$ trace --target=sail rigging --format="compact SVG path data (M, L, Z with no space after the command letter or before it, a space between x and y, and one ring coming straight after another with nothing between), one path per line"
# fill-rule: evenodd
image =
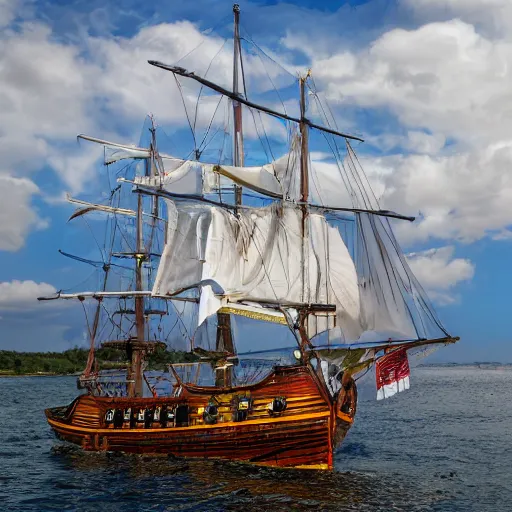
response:
M192 149L176 134L184 150L163 151L165 140L152 115L147 119L138 145L122 144L84 135L78 138L104 146L104 183L98 200L67 199L79 208L71 215L71 227L85 225L95 243L83 241L85 253L60 251L62 255L93 268L93 276L77 287L40 300L64 299L78 302L85 312L90 354L78 386L88 390L68 407L46 409L47 420L60 437L92 450L114 450L225 458L278 466L323 469L333 468L333 452L353 423L357 405L357 381L376 367L378 399L409 388L409 355L455 341L442 325L410 268L393 232L390 218L411 221L415 218L382 209L350 141L363 139L340 132L330 109L322 106L310 71L294 80L300 103L300 117L289 116L282 97L278 94L284 113L255 101L243 67L254 73L254 61L243 56L239 5L233 5L232 87L230 91L207 78L211 62L203 78L180 67L149 62L173 72L194 142ZM213 90L214 108L201 142L196 131L203 88ZM159 351L177 347L185 342L188 354L168 365L168 372L147 367L157 360L175 360L174 355ZM200 86L193 120L190 116L180 79ZM113 371L100 366L97 347L117 355ZM270 136L266 129L268 119L281 125ZM326 143L330 152L315 151L319 140ZM311 121L315 107L322 124ZM206 151L215 140L221 149Z
M328 336L317 347L341 345L351 347L393 342L415 343L419 340L451 339L434 312L425 293L413 275L394 235L389 219L413 221L414 217L381 208L350 141L364 141L360 137L342 132L321 107L321 124L311 121L308 102L319 103L310 71L297 79L300 113L298 118L250 100L245 79L238 6L234 5L232 91L179 66L170 66L154 61L148 62L186 80L191 80L230 100L224 130L232 142L232 160L207 158L195 143L194 159L160 151L160 142L153 118L145 130L150 139L133 146L86 135L77 137L105 147L104 162L108 169L123 165L127 171L116 175L116 186L106 204L69 198L78 208L70 218L86 218L88 213L103 212L112 222L112 237L103 258L104 284L95 291L57 294L56 298L98 301L93 331L97 329L99 311L105 309L104 298L119 303L114 315L122 317L122 331L132 343L128 395L139 396L143 393L143 342L149 339L151 310L153 301L184 305L179 319L187 318L191 347L195 329L216 318L216 350L221 346L236 355L236 339L232 339L231 315L286 326L295 333L303 353L316 336ZM246 112L276 118L287 123L288 149L281 156L263 159L261 150L247 163L246 154L253 146L245 137ZM323 137L333 155L319 162L312 151L316 133ZM134 266L112 264L111 258L131 258ZM135 192L129 205L124 203L126 190ZM96 260L65 255L86 263ZM265 134L264 154L271 144ZM109 276L111 267L123 274ZM122 240L114 251L114 237Z

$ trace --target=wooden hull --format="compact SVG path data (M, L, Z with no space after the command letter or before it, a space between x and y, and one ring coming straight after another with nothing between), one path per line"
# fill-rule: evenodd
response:
M48 422L59 438L78 444L85 450L106 451L121 451L130 453L167 454L184 457L217 458L242 461L270 466L332 469L333 449L341 443L353 421L356 404L354 394L350 414L341 413L339 402L333 402L311 369L305 366L276 368L264 381L252 386L225 389L183 386L179 396L171 398L112 398L81 395L67 408L46 409ZM150 411L147 417L154 418L154 410L165 411L172 411L173 421L140 421L139 411ZM277 397L286 398L286 409L281 412L269 412L269 404ZM116 410L127 413L129 409L131 421L107 421ZM217 409L216 418L205 416L204 409L214 401ZM238 414L240 398L250 400L250 408Z

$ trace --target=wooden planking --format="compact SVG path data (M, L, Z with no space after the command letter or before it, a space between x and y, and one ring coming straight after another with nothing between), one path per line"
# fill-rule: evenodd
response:
M93 450L101 448L136 453L170 453L177 456L194 457L222 458L251 461L275 465L292 466L300 464L328 464L328 441L329 433L327 417L309 419L305 418L262 423L258 422L242 423L227 426L221 425L198 429L193 427L177 429L149 429L135 432L127 430L114 430L102 429L96 432L91 429L89 433L74 426L52 425L62 438L78 437L91 439L84 448ZM98 446L94 445L94 436L98 436L97 442Z
M286 367L277 369L259 384L244 387L225 389L184 386L182 396L175 398L168 397L152 398L116 398L81 396L68 409L68 418L47 411L48 421L59 437L80 445L87 450L113 450L137 453L164 453L187 457L220 458L247 461L259 464L288 467L302 466L316 468L332 467L332 449L346 434L351 424L351 417L345 417L327 400L307 367ZM134 429L125 424L120 429L105 425L104 419L107 409L131 407L137 409L177 405L184 404L189 405L190 415L189 426L162 428L158 422L145 429L141 423ZM232 399L236 396L246 396L252 398L252 407L246 420L238 422L232 422ZM206 406L213 395L219 400L219 422L213 425L206 425L198 408ZM282 414L269 415L268 404L278 395L286 398L287 408Z

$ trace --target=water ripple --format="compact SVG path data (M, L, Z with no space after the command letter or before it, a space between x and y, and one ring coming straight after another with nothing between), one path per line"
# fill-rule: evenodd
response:
M280 510L351 511L508 511L512 502L512 446L509 435L512 430L512 372L496 372L472 368L458 369L429 368L416 370L411 379L411 390L386 402L366 401L360 403L356 423L342 448L335 455L336 471L331 473L300 470L280 470L227 462L177 459L170 457L131 456L113 453L85 453L75 447L57 442L50 433L42 408L69 403L75 396L75 383L73 378L21 378L3 379L0 383L0 397L3 413L0 421L0 494L1 509L21 511L173 511Z

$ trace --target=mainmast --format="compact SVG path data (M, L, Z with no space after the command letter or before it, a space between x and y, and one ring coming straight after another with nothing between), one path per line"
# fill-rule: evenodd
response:
M241 168L244 164L243 137L242 118L242 105L237 99L233 99L234 125L233 165ZM240 8L238 4L233 4L234 22L234 48L233 71L233 93L235 97L240 96L239 85L239 68L242 62L239 29L239 22ZM235 206L241 205L242 200L242 187L235 184L234 188L235 192Z
M233 112L234 116L233 153L233 165L241 168L244 164L243 137L242 116L242 104L237 100L240 96L239 85L239 68L242 62L239 29L239 22L240 8L238 4L233 4L234 22L234 45L233 68ZM216 350L234 354L235 350L234 345L231 326L231 317L229 313L217 313L217 320ZM223 369L216 370L216 385L222 387L232 386L232 371L230 366L225 365ZM235 212L242 203L242 187L234 184L234 192Z

